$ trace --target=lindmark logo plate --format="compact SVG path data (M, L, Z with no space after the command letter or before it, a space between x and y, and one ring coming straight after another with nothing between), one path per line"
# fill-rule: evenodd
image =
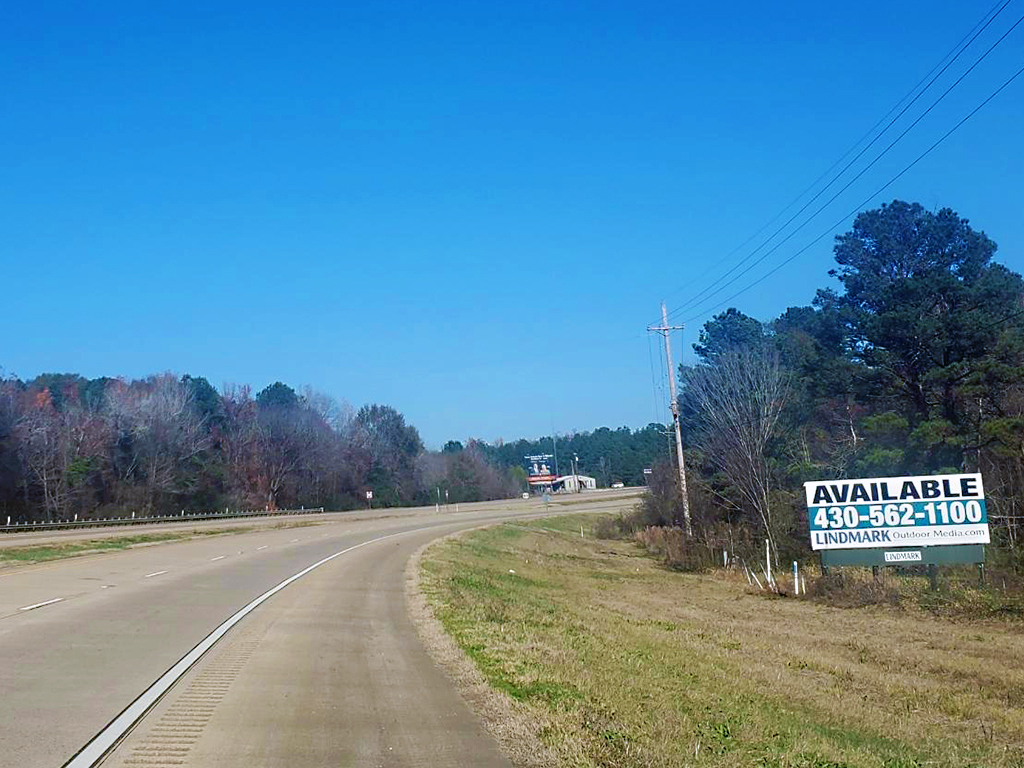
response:
M922 551L896 551L892 552L886 551L884 554L884 562L918 562L922 561Z

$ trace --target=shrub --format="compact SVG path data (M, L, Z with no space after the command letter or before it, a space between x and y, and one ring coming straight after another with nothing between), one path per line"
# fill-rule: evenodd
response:
M633 532L631 524L623 514L616 517L608 517L600 518L594 526L593 531L595 536L600 539L620 539L625 538Z
M678 527L649 526L635 533L635 538L638 543L664 562L668 567L678 570L694 572L706 570L714 565L714 553L702 544L697 538L687 537L683 529Z

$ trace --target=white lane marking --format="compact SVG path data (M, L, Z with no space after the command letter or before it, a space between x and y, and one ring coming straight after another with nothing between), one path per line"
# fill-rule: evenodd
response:
M222 556L224 555L212 558L211 557L211 562L217 561L225 558L227 556Z
M144 578L149 578L165 574L169 571L166 570L162 570L157 572L151 573L144 576Z
M258 546L257 551L259 551L265 549L269 546L268 545L264 545L259 547Z
M244 617L275 594L315 569L340 556L370 544L404 534L419 532L425 528L397 532L372 539L347 548L316 562L257 597L221 624L137 698L62 767L65 768L92 768L146 713L166 692L176 682L225 634Z
M19 608L18 611L28 611L45 606L60 602L64 600L64 598L60 597L46 601L42 602Z
M298 538L291 540L290 544L291 543L295 543L299 541L299 539Z

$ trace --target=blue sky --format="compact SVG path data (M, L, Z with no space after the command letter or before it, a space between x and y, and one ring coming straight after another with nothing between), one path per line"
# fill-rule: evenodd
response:
M432 446L471 435L490 440L601 426L642 426L666 410L654 401L646 324L656 318L660 299L681 306L731 263L724 257L799 193L901 98L992 7L990 2L864 2L856 4L515 3L511 4L333 3L7 4L0 12L0 264L5 285L0 367L25 378L50 370L133 377L166 370L261 387L275 380L313 387L355 404L384 401L402 410ZM898 197L955 209L999 242L1001 261L1024 270L1024 76L875 202ZM1024 64L1023 24L907 137L822 215L748 276L755 279L858 204ZM831 237L732 303L763 320L810 299L829 279ZM914 116L1023 12L1013 4L909 114ZM676 315L687 322L685 352L716 302Z

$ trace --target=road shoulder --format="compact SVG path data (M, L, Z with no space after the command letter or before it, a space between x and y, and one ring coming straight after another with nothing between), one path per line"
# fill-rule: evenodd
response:
M407 563L405 577L405 589L408 612L419 636L429 655L448 677L460 695L483 722L487 730L517 768L554 768L562 764L554 753L537 736L546 725L544 721L509 697L491 687L473 662L447 633L433 612L423 591L421 564L427 550L451 540L463 537L481 528L474 528L457 532L424 544L417 549Z

